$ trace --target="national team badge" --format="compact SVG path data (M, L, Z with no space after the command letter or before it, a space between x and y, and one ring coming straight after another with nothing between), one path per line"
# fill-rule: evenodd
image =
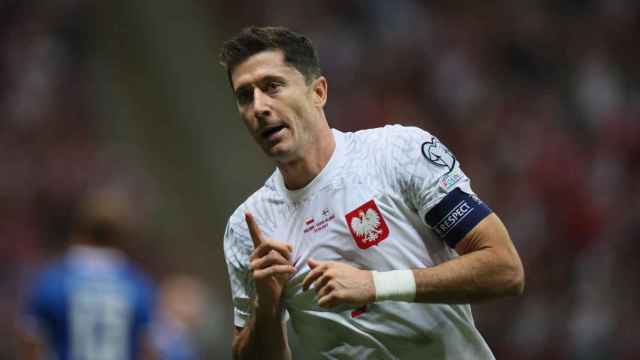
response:
M354 210L346 214L345 217L350 231L358 247L362 249L366 249L381 242L389 236L389 230L374 200L370 200Z

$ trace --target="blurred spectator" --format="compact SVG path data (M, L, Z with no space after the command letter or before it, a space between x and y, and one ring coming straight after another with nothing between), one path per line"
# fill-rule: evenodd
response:
M123 195L110 191L101 191L88 196L81 208L73 230L70 245L62 259L48 266L40 274L27 298L24 317L20 324L22 349L21 359L42 359L52 357L58 359L145 359L151 356L151 345L148 333L155 305L155 296L150 280L129 261L122 249L131 241L131 212Z

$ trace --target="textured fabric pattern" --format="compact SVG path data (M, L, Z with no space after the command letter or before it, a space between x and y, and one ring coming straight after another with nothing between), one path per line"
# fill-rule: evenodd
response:
M354 133L344 133L334 130L336 149L330 161L316 178L302 190L290 191L285 188L281 174L276 170L263 187L247 199L231 216L225 235L224 243L235 309L235 325L242 327L250 316L255 291L248 267L248 260L253 247L244 218L244 212L251 211L266 236L292 244L295 271L285 289L283 300L294 329L309 352L308 358L315 356L331 359L350 358L356 352L363 359L418 359L428 358L451 359L492 359L491 352L475 327L469 305L424 304L388 301L371 304L357 316L352 316L353 309L343 306L327 310L317 306L314 291L302 292L302 281L309 271L308 259L341 261L360 268L379 271L430 267L455 257L455 252L442 241L424 221L426 214L455 187L473 195L468 179L451 153L430 134L418 128L388 126Z

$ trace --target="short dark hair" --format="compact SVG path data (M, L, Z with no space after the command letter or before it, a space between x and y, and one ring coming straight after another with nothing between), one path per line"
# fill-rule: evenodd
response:
M259 27L251 26L244 29L236 35L224 43L220 55L220 63L226 68L228 77L231 84L231 74L235 67L250 57L261 52L271 50L281 50L284 55L284 62L296 69L304 76L307 83L321 75L321 70L317 53L310 40L305 36L283 27Z

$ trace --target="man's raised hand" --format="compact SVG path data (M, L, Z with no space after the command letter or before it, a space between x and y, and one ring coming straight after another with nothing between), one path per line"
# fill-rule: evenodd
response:
M284 242L271 239L264 237L251 213L246 212L245 217L254 246L254 250L251 255L250 260L250 267L256 286L259 306L270 308L269 310L277 311L284 286L289 276L295 270L291 263L291 257L292 247Z

